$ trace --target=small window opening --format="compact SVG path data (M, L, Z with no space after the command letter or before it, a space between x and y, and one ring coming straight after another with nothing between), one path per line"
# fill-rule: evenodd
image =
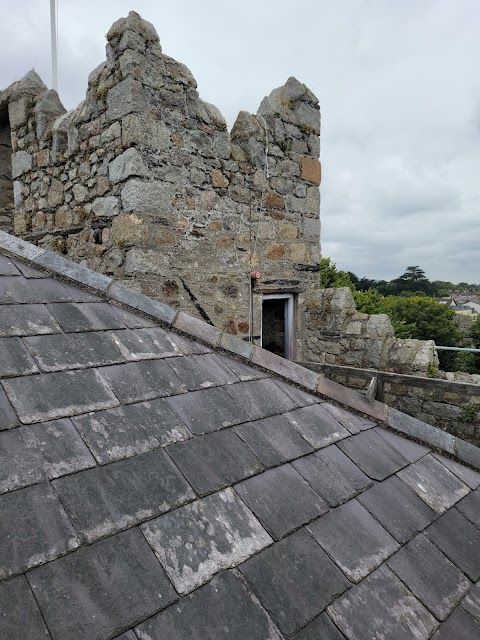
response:
M269 351L286 358L293 359L294 341L293 330L294 332L294 298L293 294L272 294L263 296L262 305L262 347Z

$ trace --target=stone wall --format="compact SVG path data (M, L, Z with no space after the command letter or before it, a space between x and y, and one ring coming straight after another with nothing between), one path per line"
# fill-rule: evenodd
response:
M475 445L480 447L480 376L472 376L463 379L455 374L444 374L447 379L428 378L359 368L325 364L321 365L302 361L303 365L313 370L323 373L326 377L346 386L366 393L373 378L376 378L376 391L374 397L388 405L431 425L438 427L454 435Z
M48 89L33 71L0 94L0 110L8 104L15 200L14 232L37 244L51 248L154 297L240 336L258 338L261 333L261 294L290 291L296 294L296 323L297 355L304 358L303 339L305 311L308 299L318 285L319 246L320 120L318 99L294 77L263 100L256 115L241 111L230 134L218 109L200 99L195 80L188 68L163 53L154 27L132 12L109 29L106 60L90 74L85 101L67 114L55 92ZM262 274L251 283L251 271Z
M308 299L305 330L305 352L309 354L311 360L324 364L332 364L408 374L425 374L430 371L438 370L439 363L434 341L415 340L395 338L392 325L387 315L370 315L357 312L351 290L347 288L318 289Z

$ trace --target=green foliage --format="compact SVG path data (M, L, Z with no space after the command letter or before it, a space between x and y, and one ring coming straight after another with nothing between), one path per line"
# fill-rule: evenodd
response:
M354 290L354 286L350 278L349 273L345 271L337 270L336 264L328 257L320 259L320 288L331 288L348 287Z
M476 405L468 404L463 407L463 412L459 419L460 422L467 423L474 423L477 419L480 408Z
M472 346L475 348L480 348L480 316L474 322L470 328L467 335L472 341Z
M436 378L438 375L439 370L438 367L431 362L430 361L427 367L427 377L432 378Z

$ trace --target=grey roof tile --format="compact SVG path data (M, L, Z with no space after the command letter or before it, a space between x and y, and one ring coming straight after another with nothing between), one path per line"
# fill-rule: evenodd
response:
M78 541L74 531L57 497L47 482L0 496L0 510L2 514L0 521L0 580L23 572L28 569L52 560L78 547Z
M337 596L345 591L350 585L344 576L321 548L303 528L276 543L242 564L240 568L262 603L284 634L289 635L297 632L326 608Z
M36 569L27 575L39 606L54 640L102 640L115 636L175 601L176 594L149 546L138 529L132 529L90 546L83 547L70 555Z
M0 254L0 276L17 276L21 275L20 271L16 267L12 260L11 260L6 256Z
M302 407L325 402L320 398L321 397L316 396L285 382L281 380L275 380L275 382L280 388L283 391L295 402L298 407Z
M294 636L294 640L345 640L345 637L337 628L326 613L323 613L316 618L304 628L304 629Z
M213 389L200 390L167 399L169 404L193 433L199 435L248 421L248 416L232 398L221 388L211 388Z
M377 433L373 429L350 437L346 440L338 444L338 447L347 455L371 478L377 480L382 480L391 475L408 464L408 460Z
M170 359L168 363L189 390L190 391L216 386L231 384L239 381L237 377L218 356L213 354L185 356Z
M138 640L138 638L133 630L129 630L120 636L117 636L115 640Z
M12 259L12 261L25 278L44 278L49 277L49 274L43 271L41 271L28 265L21 261L16 259Z
M219 640L228 636L229 640L282 640L283 638L256 599L240 578L231 571L226 571L213 578L210 583L202 587L189 596L181 599L178 604L169 608L141 624L137 629L139 637L154 640L164 640L171 637L177 640Z
M368 640L372 638L386 640L427 640L438 625L436 620L387 567L382 566L360 583L351 589L331 605L328 610L334 621L349 640Z
M448 511L427 528L425 532L428 538L455 564L472 580L476 581L480 579L480 531L456 509L454 508Z
M0 584L0 638L7 640L51 640L51 637L36 603L32 592L25 576L18 576Z
M457 503L456 508L467 518L480 529L480 489L476 489L478 490L472 492L465 497L459 502Z
M185 594L208 581L213 575L221 570L234 566L258 552L273 541L257 520L232 489L228 488L145 523L141 528L144 534L179 593Z
M292 411L284 414L285 418L294 425L304 438L315 448L321 448L333 443L343 438L350 436L350 432L346 429L325 410L322 405L317 404Z
M140 315L132 313L132 312L112 304L110 304L111 309L118 315L128 328L133 329L155 327L159 325L155 322Z
M168 445L191 437L190 432L178 416L163 399L158 399L127 405L74 417L73 422L92 452L99 464L104 464L149 451L159 447Z
M266 528L273 538L278 539L283 537L304 524L309 522L328 511L328 506L321 497L312 490L310 486L296 470L290 465L286 464L241 482L234 487L236 491Z
M184 336L170 331L170 338L178 347L183 355L196 355L208 353L211 353L211 349L199 342L196 342ZM219 354L219 358L223 359L223 355Z
M268 378L268 374L264 372L247 365L239 360L230 357L220 353L217 355L235 374L242 381L247 381Z
M442 552L423 535L418 535L387 561L388 565L417 598L440 620L444 620L452 611L468 590L470 586L469 580L444 556Z
M68 333L72 332L99 331L110 329L120 329L125 328L125 324L115 308L105 302L75 303L55 303L48 305L48 309L52 314L64 332Z
M308 525L307 529L352 582L357 583L381 564L384 560L398 549L399 545L390 535L370 514L360 503L353 499L316 520Z
M329 403L325 403L324 408L341 424L348 429L350 433L355 434L365 430L367 430L375 426L375 423L367 419L352 413L340 407L338 407Z
M446 621L442 624L437 632L432 636L432 640L480 640L480 627L476 622L474 618L470 616L467 612L460 607L457 608Z
M113 407L120 404L96 369L43 374L3 380L2 384L21 421L26 424L45 421L56 418L69 416L93 410Z
M283 416L276 416L252 422L248 422L235 427L236 432L249 446L253 450L260 461L267 467L280 464L313 452L313 448Z
M11 428L15 426L19 423L17 416L4 391L0 385L0 431Z
M101 467L97 467L56 480L53 484L81 540L90 543L96 540L156 516L195 498L193 491L162 450L156 450Z
M27 304L59 302L71 302L72 298L68 290L58 281L52 278L33 280L28 280L14 276L5 276L0 278L0 304L23 303Z
M57 421L22 427L13 430L0 433L0 493L6 492L36 483L48 478L56 478L62 475L95 466L95 460L69 420L63 419Z
M321 495L331 507L335 507L345 502L372 485L372 481L343 453L334 444L328 447L294 462L293 465L307 481L317 493Z
M38 368L21 340L15 336L8 338L0 338L0 352L1 356L0 377L26 375L38 372Z
M65 290L69 295L72 302L84 303L95 302L101 302L102 298L90 292L76 286L71 285L66 282L62 281L62 285Z
M186 388L173 371L163 360L148 360L104 367L99 370L105 378L117 397L124 403L130 403L162 397L186 392Z
M471 489L477 489L480 485L480 473L461 464L451 459L433 452L433 456L438 460L450 471Z
M138 329L134 331L128 330L108 332L108 337L113 341L124 356L126 360L137 360L157 358L166 358L180 355L180 350L169 338L168 334L159 327L154 328L148 328Z
M480 580L476 585L472 586L469 592L464 599L462 603L463 608L467 611L480 623Z
M393 476L375 485L357 497L359 501L382 525L397 541L403 544L409 540L417 533L426 528L438 515L404 483L398 477Z
M385 429L377 426L374 430L385 439L411 463L415 462L426 455L430 452L429 448Z
M278 387L272 379L261 379L233 384L226 387L227 392L245 411L250 419L254 420L287 411L296 407L295 403Z
M10 305L0 305L0 336L23 336L60 333L61 331L60 327L45 306L41 304L30 304L20 305L12 304Z
M181 442L168 448L169 455L199 495L205 495L223 488L259 472L264 468L253 452L236 434L232 429L225 429L220 431L193 438L185 442Z
M439 514L444 512L457 502L469 492L468 487L449 471L437 460L429 455L399 472L398 476L434 510Z
M124 362L124 356L106 334L101 332L82 333L38 336L24 338L25 343L36 359L42 371L48 372L106 365Z

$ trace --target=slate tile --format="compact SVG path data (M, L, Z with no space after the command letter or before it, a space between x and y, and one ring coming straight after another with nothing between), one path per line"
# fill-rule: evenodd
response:
M102 411L93 412L73 418L73 422L100 465L126 458L177 442L191 437L190 432L178 416L162 398L141 403L136 403Z
M430 449L427 447L387 430L380 427L376 427L375 432L382 436L386 440L411 463L415 462L429 453Z
M447 469L463 482L471 489L477 489L480 485L480 473L461 464L456 461L433 452L433 456L444 465Z
M222 385L227 385L238 382L238 378L222 361L218 356L212 353L203 355L185 356L170 359L168 363L189 390L190 391Z
M195 498L195 495L187 483L162 450L156 450L124 460L78 473L56 480L53 484L81 540L89 543L165 512Z
M226 571L213 578L210 583L202 587L189 596L182 598L178 603L146 621L136 628L137 636L143 640L164 640L171 638L177 640L220 640L228 636L229 640L283 640L283 638L258 602L240 578L231 571Z
M294 636L294 640L345 640L345 637L332 622L326 613L323 613L316 618L304 628L304 629Z
M113 281L108 288L107 294L110 298L157 319L170 325L175 319L179 315L177 311L171 307L165 304L151 298L129 287Z
M248 416L232 398L220 387L186 393L185 395L168 398L167 402L174 410L193 433L199 435L248 421Z
M403 544L409 540L417 533L430 524L438 515L428 506L403 482L397 476L393 476L375 485L356 498L382 525L397 541Z
M262 379L251 381L243 382L225 387L226 392L244 409L250 419L254 420L285 412L292 409L297 405L278 387L272 379Z
M179 593L184 594L189 592L208 581L215 573L236 565L258 552L273 541L258 521L230 487L146 523L141 528L145 536Z
M235 374L241 381L247 381L268 378L268 374L252 367L239 360L219 353L218 356Z
M236 491L266 528L274 539L279 539L298 528L302 525L311 521L328 511L328 507L321 497L312 490L310 486L296 470L289 463L282 466L272 469L238 484L234 487Z
M12 261L20 272L21 272L24 277L29 278L43 278L50 277L50 274L47 273L34 268L27 264L20 261L21 260L12 259Z
M267 467L280 464L313 452L313 448L283 416L276 416L243 424L234 428L236 433L242 438L255 453L259 460Z
M0 336L21 336L60 333L61 329L45 306L41 304L27 304L23 305L14 304L10 305L0 305Z
M0 385L0 431L14 427L19 423L17 416L4 391Z
M310 405L323 403L324 402L321 398L280 380L275 380L275 382L280 388L283 391L295 402L298 407L310 406Z
M242 339L226 332L223 332L218 345L219 348L225 351L230 355L234 354L235 355L250 360L253 352L253 343L248 341L247 339Z
M443 513L457 502L469 492L468 487L449 471L437 460L430 455L427 456L399 472L397 475L438 514Z
M480 623L480 582L477 582L477 584L471 587L469 592L464 599L462 603L463 608L467 611Z
M117 363L124 361L124 356L116 346L101 332L87 332L87 333L51 335L30 337L23 339L35 357L42 371L48 372L106 365Z
M387 567L382 566L369 576L338 599L327 609L336 624L349 640L371 639L394 640L427 640L438 624L436 620Z
M445 622L443 622L437 632L432 636L432 640L480 640L480 626L476 623L475 619L460 607L458 607Z
M183 355L197 355L202 354L211 353L211 349L210 349L201 343L190 339L185 336L176 333L172 331L169 333L169 337L172 341L180 350ZM219 356L222 360L222 357L219 353Z
M79 303L100 302L104 300L102 298L90 292L79 287L82 285L74 286L71 285L66 282L62 281L62 285L65 290L69 295L71 299L71 301ZM106 277L101 274L95 274L101 278Z
M0 496L0 510L2 514L0 521L0 580L47 562L73 550L79 545L74 531L56 495L47 483L43 483Z
M20 271L16 267L14 263L6 256L0 254L0 276L21 276Z
M72 261L59 254L52 251L46 251L36 259L36 263L54 272L78 282L82 284L102 291L106 290L111 282L111 278L91 270L88 268Z
M109 303L109 307L118 315L128 328L132 329L145 328L156 327L159 325L157 323L138 314L132 313L132 312L117 306Z
M320 613L340 594L344 592L350 585L344 576L321 548L305 530L301 529L271 546L242 564L239 568L253 588L263 605L272 616L282 632L288 636L297 632Z
M152 399L185 392L186 388L164 360L147 360L105 367L100 370L117 397L124 403L129 403Z
M368 419L364 418L335 405L326 402L323 406L332 416L352 434L356 434L362 431L367 430L375 426L375 423Z
M176 345L170 341L168 333L159 327L154 328L149 328L109 332L108 336L115 344L124 356L126 360L136 360L160 358L166 358L180 355L180 351Z
M199 495L205 495L223 488L250 476L263 470L263 465L255 456L251 449L240 439L232 429L227 429L194 438L169 447L167 452Z
M387 563L390 568L411 591L438 619L443 620L447 617L469 589L470 582L424 535L418 535L413 540L398 551Z
M147 543L138 529L132 529L90 546L83 547L74 553L36 569L27 575L39 606L54 640L102 640L115 636L175 601L176 595L164 572Z
M0 277L0 304L23 303L27 303L32 304L36 303L69 302L73 300L71 296L58 280L49 278L34 280L30 280L13 276Z
M0 638L7 640L52 640L36 603L29 585L25 576L18 576L0 584Z
M38 368L20 339L15 336L10 338L0 338L0 352L1 356L0 373L0 377L26 375L38 372Z
M119 636L114 640L138 640L138 638L133 630L130 630Z
M467 518L475 525L480 529L480 489L472 492L465 497L459 502L457 503L456 508Z
M360 467L364 473L373 479L378 480L382 480L391 475L408 464L408 460L402 455L383 438L373 430L369 430L350 437L349 439L339 443L338 447Z
M95 466L95 462L88 449L68 419L22 427L6 432L0 433L0 494L36 483L48 478L55 478L65 474Z
M336 563L352 582L357 583L370 573L399 548L398 544L390 535L370 514L360 503L354 499L335 509L308 525L307 529L328 554Z
M292 464L307 481L317 493L321 495L331 507L335 507L345 502L372 485L372 481L344 454L334 445L328 447L294 462Z
M21 421L26 424L40 422L60 417L64 417L93 410L113 407L120 404L96 369L43 374L25 377L8 379L3 381L4 388Z
M315 405L302 408L284 414L284 417L295 426L302 436L316 449L324 447L333 443L343 438L349 437L351 434L324 409L322 405Z
M125 324L119 315L112 306L105 302L94 302L90 303L56 303L48 305L48 309L52 314L65 333L75 332L95 331L119 329L125 328Z
M433 542L436 546L474 582L480 579L480 531L456 509L452 508L435 521L425 532L429 540Z

